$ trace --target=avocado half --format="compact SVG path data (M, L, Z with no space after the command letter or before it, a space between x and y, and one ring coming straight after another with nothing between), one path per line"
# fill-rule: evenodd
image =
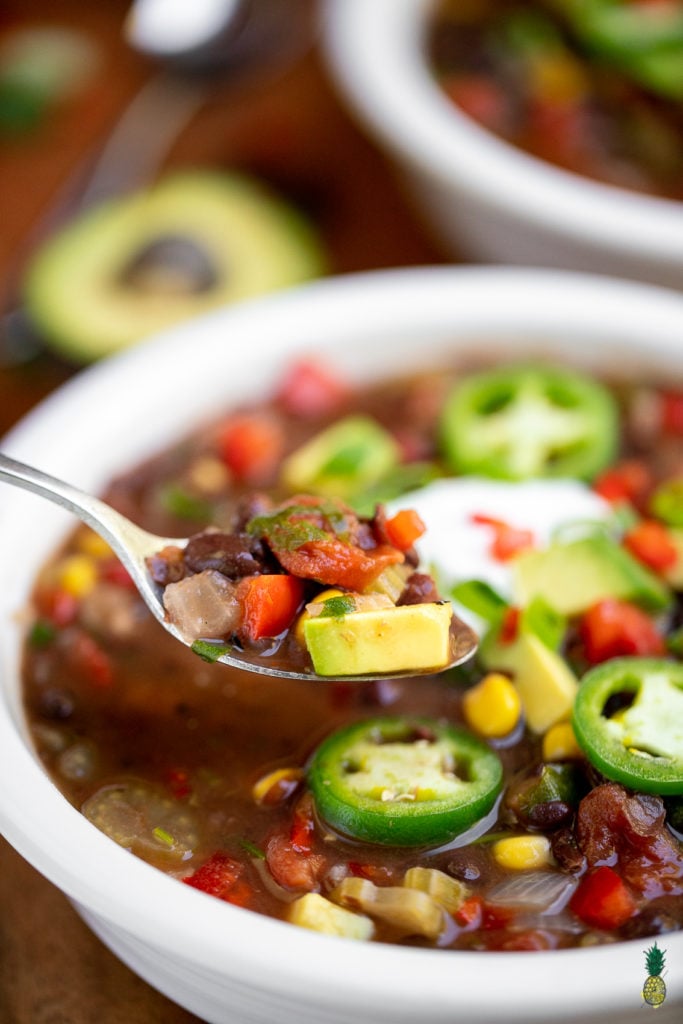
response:
M36 254L27 271L24 295L27 313L49 345L65 358L82 364L103 357L196 314L315 277L324 272L323 250L315 232L302 215L256 180L237 173L194 171L174 174L143 191L110 200L80 216L47 242Z

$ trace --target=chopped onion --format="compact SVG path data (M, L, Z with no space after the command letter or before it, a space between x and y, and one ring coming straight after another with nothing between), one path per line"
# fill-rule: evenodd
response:
M573 877L554 871L536 871L521 873L505 880L491 890L487 895L488 902L511 907L523 907L545 913L556 913L565 906L578 883Z
M227 636L237 629L240 619L240 608L236 598L236 586L224 576L215 570L206 570L166 586L163 596L164 605L170 620L177 628L183 637L190 642L200 639L219 639Z

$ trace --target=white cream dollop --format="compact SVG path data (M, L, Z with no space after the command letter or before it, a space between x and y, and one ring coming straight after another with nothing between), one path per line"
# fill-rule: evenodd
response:
M414 508L425 522L426 532L416 545L422 565L434 569L444 593L457 582L474 579L485 581L504 597L514 600L512 562L501 562L490 553L495 531L490 526L473 522L473 516L482 515L532 533L534 546L542 547L548 544L555 531L575 523L608 519L611 507L585 484L571 479L537 479L520 482L507 482L475 477L438 479L423 488L409 493L392 503L391 510ZM473 617L458 606L457 612L474 624Z

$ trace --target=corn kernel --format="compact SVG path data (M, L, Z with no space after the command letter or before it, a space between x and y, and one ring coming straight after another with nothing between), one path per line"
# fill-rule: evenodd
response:
M78 547L81 552L94 558L103 559L113 556L113 552L110 546L99 534L88 528L83 528L78 535L77 541Z
M294 628L294 634L295 638L300 645L305 648L306 644L304 630L304 625L306 621L310 616L309 612L305 610L299 615ZM343 596L343 591L334 588L330 588L323 591L314 597L310 603L321 603L333 597Z
M506 837L494 843L492 849L493 855L497 863L502 867L509 870L533 870L549 866L553 863L550 843L546 836L534 834Z
M552 726L544 735L542 745L542 752L544 761L557 761L583 759L583 753L577 742L571 722L561 722Z
M277 803L279 792L284 799L303 778L304 774L302 770L294 767L277 769L270 772L257 781L252 788L252 796L257 804L270 803Z
M85 596L95 585L97 578L97 571L96 564L93 558L85 555L72 555L67 557L61 562L59 570L59 585L72 596L78 598Z
M463 711L467 724L482 736L493 738L505 736L516 726L521 713L521 701L518 693L512 682L502 673L489 673L480 682L465 693L463 699Z

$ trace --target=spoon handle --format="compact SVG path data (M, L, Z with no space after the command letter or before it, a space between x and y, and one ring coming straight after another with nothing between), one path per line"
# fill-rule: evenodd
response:
M161 538L147 532L99 499L51 475L0 453L0 480L32 492L71 512L98 533L109 544L133 579L145 600L160 619L159 598L144 563L144 559L168 543L174 542L169 538Z

